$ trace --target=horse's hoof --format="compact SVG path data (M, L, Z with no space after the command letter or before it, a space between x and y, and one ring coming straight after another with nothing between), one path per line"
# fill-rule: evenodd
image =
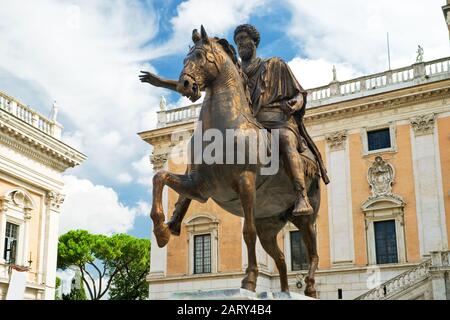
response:
M159 228L154 229L154 233L156 238L158 247L162 248L163 247L167 244L170 238L170 232L168 227L166 227L168 226L164 224Z
M256 292L256 281L253 281L245 279L243 280L242 281L241 288L249 291Z
M241 284L241 288L244 289L255 292L256 290L256 285L258 273L257 271L248 271L247 269L246 273L247 273L246 277L242 280Z
M314 289L305 289L305 295L309 297L317 299L317 291Z
M171 221L170 220L167 224L171 234L175 236L179 236L180 235L181 227L179 223L174 223Z

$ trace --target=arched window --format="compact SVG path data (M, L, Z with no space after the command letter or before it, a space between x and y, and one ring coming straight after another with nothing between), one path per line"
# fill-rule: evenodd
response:
M28 261L29 227L31 216L31 211L36 207L30 195L24 189L14 189L5 193L0 199L1 210L0 211L0 260L5 263L24 266L28 266Z
M219 220L214 216L206 214L200 214L189 219L186 223L188 233L189 249L189 274L218 273L218 228Z
M368 261L370 265L391 263L406 262L406 254L404 236L404 214L403 210L404 204L403 200L399 197L385 196L372 200L368 200L363 204L362 209L365 216L365 220L367 244Z

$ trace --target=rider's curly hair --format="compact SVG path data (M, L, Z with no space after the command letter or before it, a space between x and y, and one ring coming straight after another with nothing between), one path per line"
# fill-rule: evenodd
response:
M234 32L234 41L236 41L236 36L241 32L245 32L251 37L254 42L257 48L260 42L260 34L254 26L249 24L242 24L237 27Z

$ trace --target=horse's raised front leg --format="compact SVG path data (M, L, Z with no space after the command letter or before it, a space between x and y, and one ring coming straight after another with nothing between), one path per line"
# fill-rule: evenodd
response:
M257 235L256 231L254 215L255 201L256 197L255 192L255 182L256 180L255 173L250 171L241 172L238 182L238 191L244 215L243 237L247 247L248 255L248 266L246 270L246 275L242 282L241 288L252 291L256 291L256 283L258 274L258 270L256 256L256 239Z
M197 200L204 203L207 199L203 197L199 190L201 185L197 175L189 174L182 175L174 174L164 170L159 170L153 178L153 202L150 216L153 222L153 230L159 247L164 247L168 242L170 238L170 231L166 223L164 223L165 219L162 203L162 195L163 189L166 185L174 190L174 191L187 198Z

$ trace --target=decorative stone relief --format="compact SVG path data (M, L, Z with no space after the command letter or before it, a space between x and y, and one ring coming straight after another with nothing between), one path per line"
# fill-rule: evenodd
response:
M154 171L162 169L164 165L168 158L168 155L166 153L162 154L153 155L150 157L150 161L153 166Z
M49 205L51 209L56 211L60 211L60 208L64 201L65 197L66 196L62 194L54 191L49 191L47 194L47 205Z
M368 172L368 181L372 191L372 197L387 196L392 194L392 184L394 180L394 172L392 166L384 161L380 156L375 157L375 161L369 169Z
M415 117L410 120L411 125L413 129L415 136L425 135L429 134L433 134L435 122L435 115L433 114L429 114L427 115L422 115Z
M5 211L11 206L15 206L25 210L27 212L33 209L34 207L33 203L29 195L24 192L25 191L19 190L13 190L3 197L2 202L2 206L4 211Z
M345 142L347 138L347 130L342 130L344 131L340 131L329 134L325 136L327 143L328 143L331 150L337 150L344 149L345 145Z

